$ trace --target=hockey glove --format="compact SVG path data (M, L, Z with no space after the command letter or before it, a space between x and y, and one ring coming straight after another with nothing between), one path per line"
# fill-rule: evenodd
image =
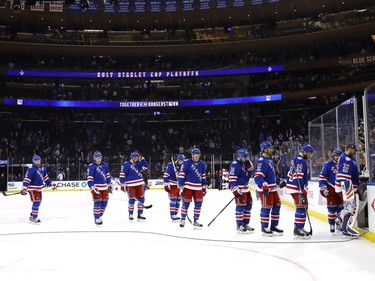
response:
M166 192L170 192L170 188L169 184L164 184L164 189Z
M126 193L128 192L128 189L126 185L121 185L121 190Z
M284 180L280 180L279 184L279 188L283 188L286 187L286 181Z
M329 191L327 187L326 186L322 186L321 188L320 186L320 193L323 197L327 198L329 195Z
M202 187L203 192L203 196L204 196L208 193L207 192L208 187L206 185Z
M266 196L269 194L269 187L267 182L264 182L262 187L263 195Z
M305 188L299 193L299 197L302 199L302 203L305 204L307 203L307 189Z
M56 190L57 188L57 184L53 182L51 182L49 186L50 188L51 186L52 190Z
M113 188L112 184L108 184L108 192L111 193L112 193L113 189Z
M253 165L249 159L246 159L244 162L245 169L248 171L253 169Z
M95 187L92 187L90 190L92 194L94 197L98 197L99 193L100 194L99 190Z
M27 188L23 188L21 191L21 195L27 195L28 191L27 193Z
M233 193L235 197L235 198L239 198L242 194L242 191L239 189L235 189L237 190L233 191Z

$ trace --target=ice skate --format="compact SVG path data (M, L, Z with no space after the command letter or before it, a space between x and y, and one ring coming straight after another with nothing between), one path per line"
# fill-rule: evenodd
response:
M270 230L272 231L274 235L281 236L283 235L284 231L280 229L276 226L275 225L271 225L271 226Z
M306 236L310 237L311 235L311 233L302 228L302 230L306 235Z
M338 216L335 220L336 231L340 231L341 233L342 221L342 220L340 216Z
M195 228L199 228L198 229L203 227L203 224L200 223L199 220L194 220L193 225Z
M97 218L99 219L95 219L95 224L98 225L102 225L103 224L103 220L102 222L101 218Z
M237 229L236 227L238 233L246 233L246 230L244 226L242 225L237 225Z
M176 215L171 215L171 218L173 222L176 222L180 220L180 219L181 218Z
M247 224L244 224L243 226L246 231L246 233L250 233L248 234L254 233L254 228L253 228Z
M359 233L355 230L353 229L349 226L347 226L345 230L344 228L342 231L343 236L346 237L358 237L359 235Z
M146 216L145 218L142 214L138 214L137 219L139 221L145 221L146 220Z
M306 233L307 232L303 230L305 229L300 228L296 228L295 226L294 230L294 234L295 238L308 239L311 237L311 236Z
M182 218L180 222L180 226L182 229L185 225L185 220L183 219Z
M266 228L262 227L261 229L263 237L264 236L272 237L273 236L273 232L268 228Z
M330 233L334 234L336 229L335 230L335 225L333 224L334 225L330 225Z
M40 224L41 222L42 221L38 218L34 218L33 216L30 216L29 219L29 223L32 224Z
M134 218L133 214L130 214L129 216L129 220L132 221L134 220Z

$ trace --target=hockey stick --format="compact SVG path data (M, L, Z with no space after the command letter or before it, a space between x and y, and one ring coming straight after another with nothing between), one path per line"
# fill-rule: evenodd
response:
M11 196L21 194L21 192L11 193L7 193L4 191L2 191L2 194L5 196Z
M312 226L310 218L307 207L304 205L305 210L308 220L310 228L309 235L312 236L313 232ZM302 191L299 180L298 175L297 176L297 180L298 186L300 191L302 192Z
M226 209L235 198L234 196L226 205L218 214L214 217L208 225L209 227L215 219Z
M176 177L177 181L178 180L177 178L178 176L177 169L173 160L173 157L171 157L171 161L173 166ZM189 216L187 211L189 210L186 210L186 216L190 224L192 224L192 221ZM184 204L184 202L181 203Z
M152 204L150 205L146 205L141 202L128 190L127 193L136 200L138 204L142 206L146 209L148 209L152 208ZM117 184L121 186L121 184L116 180L115 180Z

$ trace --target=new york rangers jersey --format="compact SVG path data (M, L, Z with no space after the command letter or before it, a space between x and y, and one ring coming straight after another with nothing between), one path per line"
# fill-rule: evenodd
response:
M23 182L23 186L25 186L28 190L32 191L33 190L40 190L45 186L43 185L49 186L52 182L47 173L46 168L43 164L38 168L37 166L33 165L27 169Z
M307 162L302 156L298 155L296 155L291 162L290 171L289 169L288 175L287 184L286 188L289 193L299 193L308 186L308 169Z
M342 153L338 161L336 178L335 183L335 191L337 192L341 192L342 188L341 187L341 182L344 181L351 181L354 187L359 185L359 171L358 166L354 158L354 157L349 156L345 153Z
M276 191L277 189L275 172L275 168L274 163L272 159L268 157L261 156L257 161L256 164L256 170L254 176L254 180L257 186L257 191L262 191L263 184L266 182L268 187L269 187L269 192Z
M111 175L110 175L107 163L102 161L100 164L92 163L89 165L87 173L87 182L89 187L91 188L95 187L99 190L107 190L108 186L108 184L111 184L111 178L110 180Z
M143 181L142 171L146 170L150 167L149 166L147 162L144 158L141 158L140 160L135 163L133 163L129 161L124 162L119 176L120 182L123 186L124 183L127 186L139 186L145 184L144 179Z
M178 185L183 186L188 189L195 190L201 190L202 186L206 186L207 185L206 178L206 164L201 160L200 160L196 162L195 161L191 159L187 159L182 163L178 177Z
M335 162L333 160L329 160L323 164L322 170L319 176L319 187L324 187L324 186L328 187L329 186L333 187L335 186L335 182L337 170L337 166Z
M163 180L164 184L178 185L177 178L176 172L179 173L179 171L181 167L176 165L176 169L177 171L175 171L174 166L172 162L168 163L167 167L163 175Z
M229 168L229 174L228 178L232 193L233 192L238 189L240 189L242 193L250 192L248 184L248 181L254 169L252 164L245 166L245 164L238 160L233 160L230 165Z

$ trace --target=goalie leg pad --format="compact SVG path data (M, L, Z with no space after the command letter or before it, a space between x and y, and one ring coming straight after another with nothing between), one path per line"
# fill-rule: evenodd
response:
M341 184L344 200L344 201L347 200L353 199L355 191L353 185L351 181L342 181Z
M349 224L351 218L351 214L345 214L343 218L342 227L342 233L346 236L357 236L360 234L357 231L352 228Z
M351 214L353 213L355 209L355 205L354 198L346 200L344 202L344 212L347 213Z

